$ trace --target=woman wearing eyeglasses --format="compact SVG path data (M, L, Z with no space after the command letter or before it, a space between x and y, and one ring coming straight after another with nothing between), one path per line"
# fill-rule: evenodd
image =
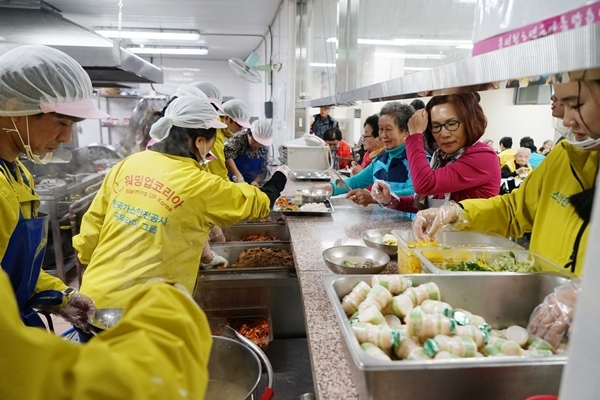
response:
M496 155L492 148L478 141L483 134L487 125L487 121L482 109L472 93L434 96L428 103L425 109L417 111L411 118L408 124L409 135L405 141L409 168L416 196L397 196L391 193L387 184L378 180L373 187L372 195L375 200L386 207L413 213L421 209L439 206L449 200L458 201L476 198L489 198L498 194L501 180ZM435 151L429 163L424 149L425 145Z
M365 152L363 159L360 165L353 160L351 170L352 175L356 175L370 164L379 154L383 152L385 148L379 138L379 123L378 125L379 116L375 114L365 119L363 134L361 138L363 149L364 147Z

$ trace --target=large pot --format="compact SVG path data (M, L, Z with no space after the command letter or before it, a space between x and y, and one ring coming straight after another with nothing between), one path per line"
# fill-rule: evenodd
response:
M208 366L209 374L209 380L205 400L242 400L253 398L261 376L261 365L258 356L248 347L234 340L218 336L213 336L213 343Z

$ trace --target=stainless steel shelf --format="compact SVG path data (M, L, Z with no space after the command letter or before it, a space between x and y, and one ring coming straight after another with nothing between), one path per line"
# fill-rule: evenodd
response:
M436 68L389 80L339 94L333 102L331 97L296 102L296 108L315 107L325 104L344 104L356 101L381 101L414 97L419 97L417 93L453 88L475 86L474 90L485 90L476 86L513 79L587 69L600 67L600 23L556 34L452 63Z

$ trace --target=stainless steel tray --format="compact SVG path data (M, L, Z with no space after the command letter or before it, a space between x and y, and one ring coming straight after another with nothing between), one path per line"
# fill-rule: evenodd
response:
M568 278L575 278L576 276L568 270L535 253L522 249L474 248L459 249L427 248L418 248L414 251L421 260L424 272L436 274L458 273L459 274L471 274L475 272L463 271L448 271L438 266L444 262L456 263L476 259L486 259L489 261L501 256L514 255L518 261L527 261L531 262L542 272L558 274ZM499 271L499 273L508 274L514 274L511 272L503 272ZM478 272L489 273L485 271L476 271Z
M293 216L319 216L328 215L334 212L334 208L329 200L325 200L324 203L328 210L329 211L287 211L281 210L279 206L275 205L272 210L279 212L284 215ZM292 201L295 199L292 197L281 196L280 198L285 198Z
M427 399L462 400L466 399L505 400L510 399L521 400L536 394L558 394L562 371L567 361L567 356L533 357L505 357L415 361L381 361L370 356L362 350L350 327L347 317L341 305L341 300L361 280L370 284L373 276L355 275L341 278L334 275L324 276L324 284L341 330L341 342L361 399L375 400L392 398L396 400ZM413 285L434 281L440 289L443 299L454 307L463 308L483 317L495 328L517 324L526 327L532 310L557 286L567 279L555 275L542 273L532 274L475 273L471 274L430 274L412 275Z
M238 242L234 244L211 245L211 249L217 254L224 257L229 262L230 266L237 262L239 256L244 250L257 247L266 248L274 248L286 250L292 252L291 244L288 242ZM221 269L201 270L200 275L228 274L239 274L263 272L286 271L292 270L296 267L286 267L279 265L271 265L257 268L233 268Z
M241 224L229 227L223 227L222 230L227 242L222 243L211 243L211 247L216 246L227 245L233 242L252 243L257 243L255 244L286 241L290 242L290 234L287 225L279 223L265 224L258 224ZM265 233L271 236L276 236L281 239L277 241L242 241L242 239L250 235L257 234L265 234Z
M330 181L332 177L325 171L301 171L295 170L297 171L291 171L292 176L297 180Z

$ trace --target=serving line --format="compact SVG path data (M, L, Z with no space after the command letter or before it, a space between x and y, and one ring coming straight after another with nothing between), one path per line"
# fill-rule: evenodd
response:
M323 261L322 252L329 247L342 244L353 245L364 245L360 235L366 230L380 228L410 229L411 221L398 212L371 205L367 207L353 205L351 201L343 197L333 197L331 201L336 211L330 215L316 217L286 216L290 234L302 299L313 379L317 398L321 400L339 399L344 400L358 399L356 386L351 376L348 361L344 355L341 343L340 330L323 284L323 276L332 274ZM313 183L299 182L290 180L283 195L292 196L297 189L309 188ZM382 273L397 273L397 263L393 260Z

